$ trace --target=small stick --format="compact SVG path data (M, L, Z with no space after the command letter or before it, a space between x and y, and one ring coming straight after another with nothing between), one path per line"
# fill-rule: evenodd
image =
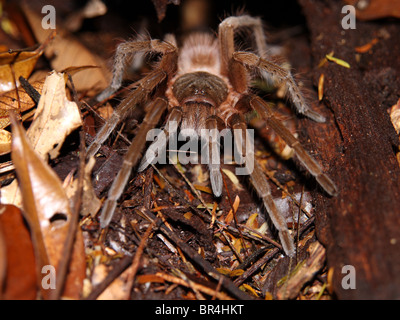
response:
M54 300L60 299L62 292L64 288L68 270L70 263L71 258L76 235L78 226L79 213L80 211L83 188L84 175L85 171L85 159L86 155L85 148L84 135L81 131L80 138L80 156L79 173L77 190L74 197L74 205L70 221L68 228L68 233L64 243L62 258L59 263L57 270L56 283L56 289L50 292L49 299Z
M266 253L265 255L256 262L240 276L234 281L235 284L239 286L249 277L255 273L260 267L266 263L276 255L280 250L279 248L274 248ZM300 231L300 235L313 223L315 218L313 216L309 219L301 226Z
M201 267L206 274L217 281L221 281L223 287L234 296L239 299L247 300L252 298L237 288L231 280L225 277L218 272L214 267L192 248L187 244L179 238L178 234L175 230L167 228L163 223L161 226L161 221L156 223L159 225L160 231L176 244L185 254L191 258L195 264ZM143 207L140 211L151 221L154 221L156 218L152 212L148 210Z
M139 263L148 239L153 231L153 229L156 224L157 219L152 221L148 227L145 233L142 238L134 256L129 274L127 280L127 286L128 290L127 291L128 297L130 297L134 281L135 276L139 268Z
M218 285L216 290L210 288L206 286L191 281L191 285L197 290L202 292L208 295L213 296L221 300L232 300L232 298L226 294L218 291ZM157 271L156 276L161 278L167 281L167 282L171 282L180 285L187 287L190 287L189 283L186 281L180 278L166 274Z

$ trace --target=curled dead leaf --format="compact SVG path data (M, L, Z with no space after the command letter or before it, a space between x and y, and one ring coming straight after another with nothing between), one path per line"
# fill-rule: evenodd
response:
M65 139L72 131L81 126L82 122L79 110L75 102L69 101L66 97L65 85L66 83L63 73L53 72L46 78L43 88L43 91L36 111L34 120L28 130L28 136L35 150L43 156L49 153L51 158L55 158L58 154L62 144Z
M11 134L10 132L3 129L0 129L0 155L8 153L11 149Z
M0 208L0 237L3 241L0 244L0 269L0 276L3 280L3 282L0 281L0 297L5 300L14 299L22 300L23 299L35 299L37 295L37 279L35 269L35 260L33 247L29 231L22 217L21 211L16 207L12 205L2 205Z
M21 76L27 79L32 72L35 66L37 61L44 51L45 48L55 35L55 32L51 32L46 35L42 40L43 43L37 48L33 51L28 49L22 50L12 50L5 52L0 53L0 92L4 92L9 91L15 88L15 83L18 87L18 80L20 76Z
M62 256L63 248L68 232L68 228L71 217L70 202L62 186L61 182L56 174L33 148L28 139L22 127L17 121L15 117L11 115L13 140L12 143L12 157L16 170L21 191L24 213L30 227L32 234L36 257L38 262L38 270L42 270L42 266L50 264L56 269ZM73 274L67 279L66 290L72 286L76 289L67 292L74 292L76 298L78 298L82 288L82 283L85 273L85 265L83 239L79 231L73 253L70 269ZM48 292L44 292L42 287L42 294L45 298ZM38 274L39 279L44 275Z
M58 25L57 28L57 36L47 48L44 53L46 57L50 60L51 65L54 70L62 70L76 66L100 66L100 68L92 69L87 72L81 72L73 77L74 85L77 91L83 91L94 90L97 92L107 87L111 77L105 63L100 57L93 53L84 46L67 31ZM24 12L35 36L40 42L48 37L48 30L41 28L41 22L43 17L30 8L30 3L26 0L22 6Z
M18 86L18 78L22 76L27 79L35 67L37 61L43 52L43 51L38 52L36 51L20 51L6 52L0 53L0 92L4 92L9 91L15 88L15 82Z

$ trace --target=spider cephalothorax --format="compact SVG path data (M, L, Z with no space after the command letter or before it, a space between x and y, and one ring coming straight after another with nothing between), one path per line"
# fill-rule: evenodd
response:
M260 19L244 15L237 17L229 17L220 23L217 39L209 34L197 33L187 37L179 51L175 39L169 35L169 41L152 40L127 42L120 45L117 49L115 60L113 78L111 86L99 95L98 100L105 99L120 87L126 57L139 52L153 52L161 54L161 59L155 68L138 83L137 87L117 108L112 116L98 133L94 141L88 148L88 156L93 155L115 127L126 115L130 108L152 99L150 107L124 159L123 165L111 187L100 217L101 227L107 226L112 217L118 201L128 180L131 168L136 166L140 159L141 152L145 146L147 132L156 126L165 110L169 110L163 133L164 139L155 139L144 155L138 170L144 170L149 164L154 162L160 150L165 150L168 139L179 130L179 126L183 130L191 130L203 139L202 130L208 130L206 145L211 184L214 196L220 196L222 192L222 180L219 159L219 140L218 131L222 126L239 133L234 138L235 147L244 155L252 152L249 143L246 123L242 114L244 110L254 110L294 151L300 161L316 179L329 195L334 195L338 192L333 182L324 174L316 161L304 150L299 142L272 114L267 103L259 97L251 93L250 88L251 77L249 69L255 69L267 74L277 81L286 85L288 96L297 111L318 122L323 122L324 118L317 113L309 109L290 72L270 61L266 54L266 43ZM278 232L285 253L291 256L295 253L295 247L285 222L273 200L268 183L259 164L255 161L248 172L250 180ZM255 52L247 52L235 51L234 40L235 31L240 28L252 28L256 45ZM166 83L165 92L153 95L154 89L162 83ZM254 157L245 157L245 159L254 159Z

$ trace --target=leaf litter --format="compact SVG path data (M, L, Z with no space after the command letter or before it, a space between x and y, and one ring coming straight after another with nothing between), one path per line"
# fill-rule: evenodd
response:
M106 159L102 154L121 158L120 149L126 148L126 141L117 138L111 147L106 146L83 167L70 167L63 183L56 170L64 157L82 151L74 150L65 152L63 146L78 129L90 133L86 120L98 117L93 111L97 106L86 107L82 98L90 91L97 92L108 83L106 67L88 70L87 66L95 66L99 60L76 40L62 33L58 38L58 49L77 44L75 54L66 53L57 61L52 60L52 67L57 70L70 69L64 74L49 70L45 80L30 83L41 96L37 104L23 88L15 89L0 96L0 111L5 109L3 130L12 122L12 158L17 179L1 188L2 211L14 210L25 217L30 229L30 240L26 227L19 226L31 248L32 261L39 269L47 263L59 267L69 230L80 186L82 194L79 204L80 217L67 277L61 297L77 299L151 299L160 298L193 299L306 298L304 286L315 279L316 272L323 273L323 258L315 258L311 245L317 243L312 230L313 216L308 192L299 192L297 183L280 182L273 191L278 203L288 212L288 218L295 234L308 240L299 242L299 260L301 265L310 263L311 269L302 270L302 277L293 275L279 289L277 283L287 274L289 259L279 254L280 248L261 213L260 206L238 177L233 174L233 165L223 165L226 189L221 201L216 202L208 185L207 170L200 165L155 168L154 173L134 175L118 210L119 217L108 230L100 230L97 220L104 194L96 188L96 184L107 177L92 175ZM21 241L19 236L6 234L3 229L11 224L0 213L0 254L6 262L18 264L18 254L29 253L29 248L9 258L10 250L3 250L13 241ZM275 172L284 172L288 170L261 142L256 142L257 158L266 168L272 166ZM23 278L29 289L30 297L52 298L51 292L46 292L39 284L43 276L38 273ZM0 265L0 279L6 289L1 292L3 298L11 297L8 293L15 277L4 272L4 265ZM88 81L77 80L74 74L72 90L66 87L66 74L84 69ZM77 53L90 58L78 63L71 60ZM27 9L32 28L37 17ZM20 116L30 110L34 112L27 120ZM21 75L28 79L33 69ZM22 293L15 293L12 298L23 298ZM23 119L28 132L18 123ZM10 110L15 111L15 116L8 117ZM9 144L11 136L7 135L5 141ZM51 53L46 52L46 57L51 60ZM307 209L308 216L300 213ZM68 97L75 95L75 102ZM83 171L80 177L75 173Z

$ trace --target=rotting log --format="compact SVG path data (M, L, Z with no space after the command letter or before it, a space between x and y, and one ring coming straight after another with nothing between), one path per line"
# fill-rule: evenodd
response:
M327 265L333 272L332 284L334 292L339 299L400 299L400 169L395 154L398 149L398 138L392 125L387 111L400 97L400 21L393 19L366 22L356 21L356 29L343 30L341 23L344 15L340 12L344 3L340 1L327 1L299 0L305 16L310 35L310 41L313 66L313 83L316 87L320 76L324 74L323 100L320 105L312 105L328 117L327 124L313 125L306 119L302 120L303 130L315 145L316 157L321 162L337 185L340 192L338 197L329 198L319 190L314 193L316 211L316 227L318 238L327 247ZM321 67L320 63L331 51L335 57L350 63L350 68L343 67L333 62L326 62ZM353 266L355 273L355 289L347 288L341 284L351 284L349 272L342 268L347 265ZM373 39L377 39L368 51L358 54L354 48L370 43Z

